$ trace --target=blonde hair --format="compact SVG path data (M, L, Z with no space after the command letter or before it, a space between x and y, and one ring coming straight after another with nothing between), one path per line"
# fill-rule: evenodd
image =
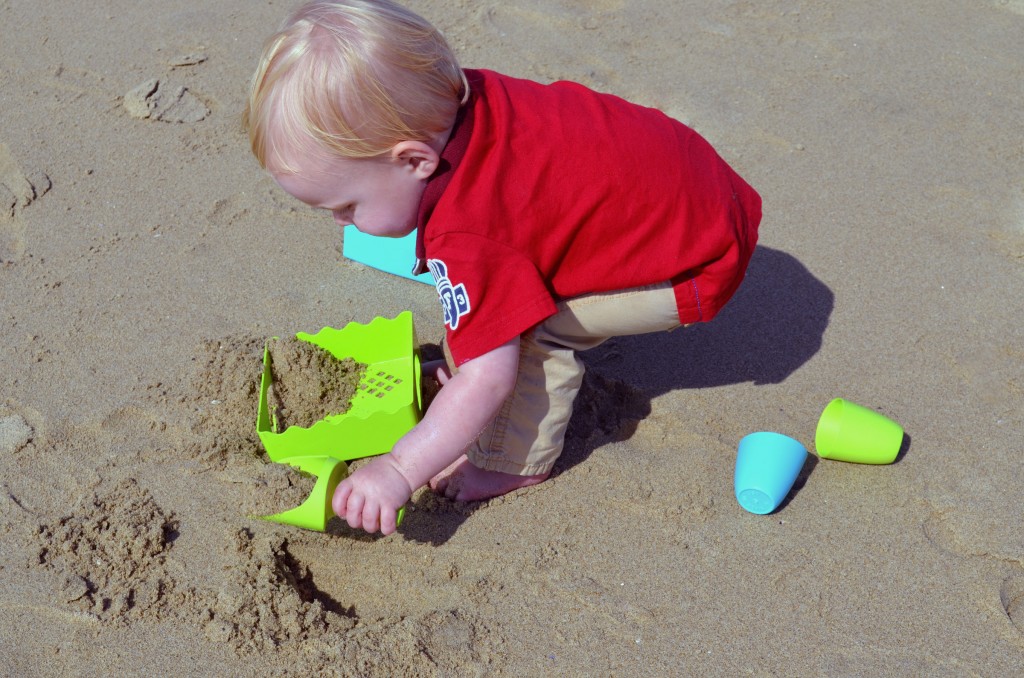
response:
M333 2L321 1L307 2L290 15L279 32L269 40L251 84L249 101L242 117L253 152L263 168L271 166L277 171L294 172L285 155L311 151L349 158L378 158L401 140L429 141L452 125L459 107L468 97L468 83L450 47L441 34L422 17L388 0L346 0Z

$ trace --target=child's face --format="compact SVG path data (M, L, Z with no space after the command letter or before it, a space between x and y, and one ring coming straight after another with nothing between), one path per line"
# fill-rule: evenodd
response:
M312 207L329 211L338 225L354 224L360 231L374 236L401 237L415 229L420 201L429 175L421 164L400 156L369 159L317 158L307 156L298 163L299 171L295 173L271 173L276 182L289 194Z

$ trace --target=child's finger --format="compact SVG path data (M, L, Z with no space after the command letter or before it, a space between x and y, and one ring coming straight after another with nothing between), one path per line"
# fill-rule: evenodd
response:
M362 494L357 493L350 496L348 500L345 513L342 517L347 520L350 527L357 529L362 527L361 523L363 518L362 514L365 498Z
M383 535L388 535L393 533L396 531L400 521L400 513L388 507L382 507L381 514L381 531Z
M375 533L380 527L380 507L374 502L367 502L364 506L362 512L362 517L363 529L368 533Z
M335 490L332 500L332 508L335 514L344 519L346 516L346 509L349 497L352 491L351 483L342 481Z

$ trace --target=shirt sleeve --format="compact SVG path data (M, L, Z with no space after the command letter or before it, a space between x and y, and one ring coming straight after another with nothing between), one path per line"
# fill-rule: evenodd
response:
M532 261L517 250L477 234L458 232L448 232L428 241L427 246L428 266L434 278L444 317L449 348L457 366L498 347L526 331L556 312L555 302L542 276Z

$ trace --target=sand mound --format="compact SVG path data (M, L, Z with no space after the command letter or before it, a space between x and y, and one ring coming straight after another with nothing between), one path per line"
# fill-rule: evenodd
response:
M268 396L280 430L295 425L307 428L327 415L341 414L347 411L365 367L348 358L339 360L326 351L308 342L292 338L287 338L270 342L271 367L273 382Z
M61 594L64 601L103 620L125 621L167 604L167 595L174 586L165 569L166 556L177 533L177 522L155 503L149 491L141 487L133 480L125 480L108 492L91 494L67 515L40 526L36 535L39 563L62 576Z
M243 483L245 496L240 508L245 514L256 516L272 515L299 506L308 498L315 484L317 479L285 464L268 463L249 471L247 481Z
M650 413L649 399L639 390L620 380L604 376L591 367L585 374L583 383L574 405L573 414L566 433L567 443L607 437L614 440L626 440L633 434L639 421Z
M259 457L263 451L255 429L264 340L256 337L239 336L204 342L201 350L204 355L198 359L200 367L192 382L192 406L197 418L192 428L197 437L186 446L188 455L223 469L232 457Z
M7 218L14 217L16 212L26 207L49 191L52 186L50 178L44 172L25 172L14 158L6 144L0 143L0 218Z
M483 665L489 654L490 639L472 614L461 610L442 610L406 618L360 619L353 610L318 589L308 568L289 550L288 540L279 534L256 534L244 528L236 533L229 557L233 563L221 587L196 606L208 640L229 645L240 655L272 651L300 650L292 665L296 671L316 671L315 667L333 666L332 675L466 675L467 667Z
M190 445L190 454L224 468L231 456L261 456L263 451L255 429L259 389L265 339L240 336L204 342L205 357L200 359L202 366L192 384L197 421L193 428L200 438ZM348 408L365 367L350 359L338 360L315 345L294 338L270 342L273 380L268 398L281 429L291 425L309 426L327 415L344 413Z
M232 557L236 562L227 581L216 594L215 599L208 612L204 630L209 639L230 644L239 651L260 651L277 647L289 641L304 641L312 636L328 634L328 620L333 631L350 629L355 623L345 617L326 609L311 581L308 570L288 553L286 540L279 535L255 537L247 529L237 532Z
M192 397L190 405L196 414L192 438L186 446L189 457L201 460L220 472L220 479L235 486L239 515L268 515L299 506L309 495L317 479L286 465L269 463L256 431L256 413L265 339L242 336L204 342L200 369L192 383ZM270 342L274 385L269 394L279 422L309 425L329 414L340 414L347 410L364 368L350 359L340 361L310 343L291 339Z
M26 171L20 166L6 144L0 142L0 264L14 263L22 259L25 252L25 226L18 217L20 212L51 190L52 183L48 175L38 170Z

